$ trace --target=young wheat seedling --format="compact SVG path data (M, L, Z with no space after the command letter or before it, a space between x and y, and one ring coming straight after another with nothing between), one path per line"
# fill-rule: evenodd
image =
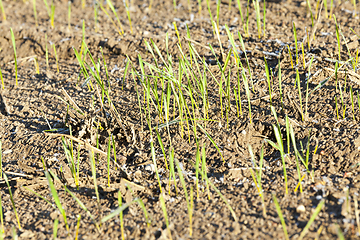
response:
M164 215L165 221L167 228L169 236L169 239L172 240L171 231L169 225L169 221L167 213L165 201L161 193L159 198L160 200L160 204Z
M4 177L3 176L3 172L2 161L2 143L0 139L0 178Z
M305 55L304 46L302 42L301 42L302 56L303 61L303 65L304 69L306 68L306 64Z
M78 216L76 228L75 236L75 240L78 240L79 228L80 228L81 214L78 215Z
M244 21L242 13L241 2L241 0L237 0L237 3L240 15L241 23L243 26Z
M95 226L98 231L99 232L100 232L100 228L98 223L96 221L94 217L87 208L81 201L81 200L76 197L65 185L64 188L65 190L78 204L87 214L91 219L93 222ZM55 178L57 178L56 175Z
M33 8L34 14L35 24L37 28L38 26L37 14L36 7L36 0L33 0ZM0 4L1 4L1 0L0 0Z
M121 233L122 239L123 240L125 239L124 232L124 226L123 217L123 213L122 210L119 214L120 222ZM121 193L122 192L118 191L118 201L119 207L122 207L123 203L122 205L122 198Z
M276 197L275 194L272 194L274 203L279 217L283 228L284 235L286 240L289 240L289 238L286 225L281 209Z
M116 11L111 1L112 0L106 0L107 3L110 8L114 14L118 22L118 25L120 28L119 34L121 35L124 34L124 31L121 23L119 19ZM111 19L111 18L107 12L102 6L101 4L100 6L105 13L107 15L108 15L109 18ZM112 19L113 24L116 24L113 21Z
M13 46L14 51L14 55L15 69L15 74L16 82L15 84L17 87L18 83L18 67L17 60L16 47L14 34L12 28L10 28L11 34L11 38Z
M312 23L312 27L314 27L314 20L312 11L310 1L308 0L306 0L307 4L310 14Z
M309 229L311 225L314 221L315 219L322 209L323 205L325 204L325 200L323 199L322 199L316 208L307 224L301 233L299 238L297 239L302 240L304 238Z
M269 68L265 57L264 56L265 66L265 71L267 79L268 86L269 90L269 96L270 104L272 107L272 99L271 95L272 91L271 82L269 71Z
M131 21L130 12L128 6L128 0L125 0L124 2L126 11L128 18L130 27L130 31L132 35L133 33L132 23Z
M2 73L1 68L0 69L0 78L2 86L2 89L4 89L4 87L5 87Z
M22 228L20 222L20 221L16 208L13 196L10 185L8 181L7 175L4 173L3 172L3 177L8 187L8 191L9 191L10 198L13 208L17 222L20 230L22 230Z
M305 119L308 119L308 104L309 94L310 96L309 91L309 84L311 77L311 68L313 60L314 60L314 56L312 56L312 57L309 64L308 71L308 76L306 82L306 88L305 105Z
M262 175L262 171L264 156L264 146L262 146L260 154L260 161L259 165L256 164L255 157L251 147L251 145L249 145L249 151L253 165L254 171L255 169L255 175L252 169L253 168L249 168L250 171L256 187L260 197L261 197L263 208L263 217L265 218L267 214L266 215L266 210L264 198L264 194L262 188L262 182L261 184L262 178L261 180Z
M3 21L6 21L6 16L2 1L3 0L0 0L0 8L2 13Z
M62 215L65 223L66 229L68 232L68 234L70 234L69 227L67 221L66 213L65 212L64 208L63 208L61 203L56 189L48 171L45 171L45 175L47 179L51 193L54 199L56 205L58 209ZM53 173L52 176L55 176Z
M341 61L341 42L339 32L339 25L337 23L335 15L334 14L334 18L336 30L336 34L338 46L338 50L339 62Z
M104 223L113 218L117 216L127 208L134 203L139 201L139 199L137 198L133 200L132 201L125 204L122 204L121 208L120 206L115 210L113 211L108 215L104 217L100 220L100 223Z
M92 148L90 152L89 150L89 154L91 169L92 175L94 186L96 196L97 200L97 201L100 207L100 198L97 185L96 173L95 158L93 149Z
M59 68L58 57L56 49L55 44L53 44L53 48L56 62L57 69L57 73L59 73Z
M284 179L285 183L285 191L287 195L288 193L287 175L286 171L285 154L284 147L282 139L282 136L275 109L272 105L271 108L272 113L273 111L274 116L277 121L277 125L273 125L273 127L277 143L277 144L274 142L268 139L265 140L269 143L269 144L280 152L282 162L283 166Z
M256 21L258 33L258 37L260 40L261 36L261 27L260 16L260 12L259 1L255 0L253 0L254 10L255 8Z
M3 213L2 202L1 193L0 195L0 222L1 226L0 227L1 227L0 232L0 239L3 239L2 236L5 232L4 224Z
M53 1L52 0L51 8L50 21L52 29L54 29L54 25L55 13L55 5Z
M219 31L219 26L220 26L219 24L220 18L219 14L220 16L220 9L221 1L219 0L217 0L217 5L216 20L216 30Z
M95 1L94 4L94 28L95 32L98 32L98 27L99 29L98 24L98 17L99 5L97 1Z
M298 49L297 35L295 23L293 21L293 30L295 43L296 59L296 64L297 66L299 62Z
M54 220L53 229L53 239L56 240L57 239L58 227L59 220L57 219Z
M292 56L291 51L289 45L287 45L289 56L291 64L291 68L294 69L293 59Z
M351 85L350 88L350 96L352 109L353 117L354 122L355 120L355 113L354 102L354 98L353 89Z
M68 30L71 31L71 2L72 4L71 0L69 0L68 3Z
M213 19L211 11L210 4L209 0L206 0L206 2L208 9L209 14L211 23L213 23ZM213 25L213 33L215 37L215 29Z
M331 18L333 14L332 15L334 6L333 4L333 0L331 0L330 3L330 12L329 16L330 20Z

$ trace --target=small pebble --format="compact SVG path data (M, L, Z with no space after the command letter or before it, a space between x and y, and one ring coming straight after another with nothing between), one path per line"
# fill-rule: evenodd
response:
M155 171L155 167L154 164L149 164L145 166L145 170L147 171L154 172Z
M142 174L143 173L139 170L138 170L134 173L135 177L140 178Z
M305 209L304 205L299 205L296 209L296 211L297 213L301 213L305 212L306 209Z

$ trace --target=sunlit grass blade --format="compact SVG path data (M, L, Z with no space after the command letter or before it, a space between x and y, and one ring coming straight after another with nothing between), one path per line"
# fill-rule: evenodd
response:
M281 209L276 197L275 194L272 194L274 203L279 217L283 228L284 235L286 240L289 240L289 238L286 225Z
M0 222L1 226L0 227L1 227L0 232L0 239L5 232L4 223L3 213L2 202L1 193L0 195Z
M310 15L312 23L312 27L314 27L314 20L313 13L311 7L310 1L308 0L306 0L309 12L310 12Z
M311 225L314 221L315 219L322 209L323 205L325 204L325 200L323 199L322 199L314 211L310 219L306 225L301 233L299 238L297 239L302 240L304 238L308 231Z
M228 201L221 193L218 189L208 178L207 174L202 171L198 171L202 176L203 179L205 179L206 183L211 186L214 190L220 197L228 208L231 213L231 214L235 221L238 221L238 219L233 209L230 205ZM198 166L195 166L195 168L198 168ZM203 159L205 159L204 157Z
M3 177L8 187L8 191L9 191L10 198L14 212L18 225L19 229L22 230L22 228L20 222L20 221L16 208L13 196L10 185L8 181L7 175L4 173L3 172Z
M68 3L68 29L70 32L71 28L71 3L73 3L69 0Z
M255 88L254 87L252 75L249 61L247 55L245 45L242 37L240 33L241 32L238 32L238 36L240 41L241 47L242 45L242 50L245 56L246 61L248 68L248 73L250 77L250 80L253 92L255 92Z
M145 205L144 204L144 203L141 198L137 198L135 199L138 204L142 210L144 214L145 219L147 224L147 227L150 227L151 223L151 220L147 210L146 209ZM131 192L134 197L134 193L129 184L126 184L127 187Z
M2 86L2 89L6 88L5 87L4 81L1 69L0 67L0 78Z
M220 8L221 2L222 1L218 0L216 2L217 7L216 16L216 28L217 32L219 29L218 29L220 25L219 26L220 22L219 24L220 18Z
M118 24L121 30L121 34L124 34L124 31L121 23L119 19L116 11L111 1L112 0L106 0L107 3L110 8L114 14L118 22Z
M55 13L55 5L53 1L52 0L51 8L50 19L50 23L53 30L54 28Z
M19 85L18 84L18 69L17 58L16 47L14 34L12 28L10 28L11 36L12 43L14 52L14 56L15 68L15 77L16 81L15 86Z
M251 107L250 92L247 78L246 77L244 70L242 72L242 76L245 87L248 103L249 113L249 120L251 124L252 122Z
M183 166L180 166L179 160L175 159L175 163L177 167L179 177L180 181L181 184L183 188L186 201L188 208L189 206L189 201L188 194L185 181L183 171Z
M309 84L311 77L311 69L312 63L314 59L314 57L313 55L310 61L308 69L308 73L306 83L306 87L305 104L305 119L309 118L308 117L308 106L309 94L310 96L309 91Z
M48 48L47 41L48 43L47 38L47 34L45 34L45 51L46 65L47 71L49 68L49 59Z
M333 7L334 9L333 0L331 0L330 3L330 8L329 19L330 17L330 20L333 15L332 12L333 14Z
M56 240L57 239L58 227L59 220L57 219L54 220L53 229L53 239Z
M209 0L206 0L206 4L207 4L208 11L210 18L211 23L213 23L213 19L211 11L210 4ZM213 27L213 33L215 36L215 30L214 25L212 25Z
M92 148L90 152L89 150L89 154L91 169L92 175L94 186L96 196L98 204L100 205L100 198L98 190L96 175L96 169L95 162L95 158L93 149Z
M270 143L269 144L280 152L283 168L284 179L285 183L285 191L287 195L288 193L287 175L286 171L285 154L284 147L282 139L282 136L279 123L278 120L275 109L272 105L271 108L271 109L278 124L273 126L274 131L277 143L277 144L272 141L268 139L266 139L266 142Z
M303 110L302 97L301 90L300 77L299 72L297 67L296 70L296 81L298 88L298 92L299 98L300 108L302 121L304 121L304 115Z
M34 16L35 22L35 26L38 27L37 13L36 8L36 0L31 1L33 2L33 6ZM0 1L0 8L2 5L1 0Z
M53 44L53 48L56 62L57 69L57 73L59 73L59 66L58 57L56 49L55 44Z
M71 196L78 204L88 215L91 219L95 225L98 231L100 232L100 228L98 224L96 222L95 218L90 212L87 208L81 201L81 200L74 195L65 185L64 187L65 191L71 195Z
M69 230L70 232L69 227L67 221L67 219L65 211L61 203L56 189L48 171L45 171L45 175L47 179L51 194L52 194L53 198L58 209L62 215L65 223L66 229L68 231L68 235L69 233L70 235Z
M154 165L157 178L160 192L162 192L161 182L157 167L155 152L153 141L152 135L151 137L150 143L151 147L151 152L153 163Z
M2 13L3 21L6 21L6 16L2 1L3 0L0 0L0 8Z
M3 171L2 156L2 143L0 139L0 178L4 177L3 176Z
M130 27L130 31L132 35L133 33L132 22L131 20L129 8L128 6L129 6L128 0L126 0L124 1L126 12L127 14Z
M79 228L80 228L81 214L78 215L78 216L76 228L75 236L75 240L78 240Z
M49 201L44 197L33 190L24 186L22 186L23 188L29 191L43 200L51 206L56 210L56 207Z
M107 175L108 183L108 187L110 187L110 162L111 146L111 138L109 137L108 141L107 156Z
M121 236L122 240L124 240L125 239L124 230L123 213L123 211L120 211L119 215L120 221ZM122 207L122 198L121 193L122 192L118 191L118 203L119 207Z
M244 21L242 13L241 2L241 0L237 0L237 3L240 15L241 21L242 26L244 22Z
M261 36L261 28L260 15L260 11L259 2L257 0L253 0L254 9L255 9L256 22L258 33L258 37L260 40Z
M162 195L160 194L159 198L161 207L162 209L165 220L165 221L167 228L169 236L169 239L172 240L171 231L171 230L169 226L169 221L167 212L166 207L165 201Z
M298 49L297 34L297 33L295 24L293 21L293 27L294 39L295 43L296 59L296 64L297 66L299 62Z
M263 190L262 187L262 171L264 156L264 146L262 146L260 154L260 158L259 167L256 163L255 158L251 145L249 145L249 151L255 172L255 175L252 169L253 168L249 168L250 171L259 195L261 197L263 209L263 216L264 218L267 216L266 211L264 196Z
M97 32L98 32L99 27L98 26L98 19L99 5L97 1L95 1L94 4L94 31Z
M291 64L291 65L292 70L294 67L293 60L291 52L289 45L287 45L289 56L289 57Z
M350 97L352 109L353 117L354 122L355 120L355 111L354 102L354 98L353 89L351 85L350 88Z
M197 125L203 132L214 146L217 150L220 155L222 160L223 160L224 163L225 161L225 160L222 154L221 153L221 152L217 145L213 139L200 124L197 124Z
M48 4L47 0L43 0L44 3L49 17L50 19L51 14L51 10Z
M264 56L265 65L265 69L266 77L268 85L269 91L269 96L270 104L272 107L272 96L271 98L272 92L271 80L270 77L269 68L265 57Z
M338 60L341 61L341 43L339 31L339 26L336 20L336 18L334 14L334 18L336 30L336 34L338 49Z
M136 199L135 199L128 203L124 204L122 204L121 208L120 206L115 210L113 211L108 215L104 217L100 220L100 223L104 223L113 218L117 216L127 208L134 203L138 201L137 197Z

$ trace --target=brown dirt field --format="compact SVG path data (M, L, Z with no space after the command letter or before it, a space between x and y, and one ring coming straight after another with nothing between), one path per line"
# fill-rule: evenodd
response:
M236 1L220 0L219 39L214 34L205 0L201 1L201 13L197 1L179 0L175 12L172 1L154 0L150 9L148 0L128 0L133 32L131 31L123 1L113 1L125 34L119 34L112 21L118 22L110 8L104 5L113 21L104 12L97 1L87 1L84 9L78 0L71 3L71 21L68 29L68 1L54 1L55 10L54 27L50 24L48 12L43 1L36 1L37 23L35 21L32 1L16 1L2 0L7 20L0 13L0 66L4 82L0 91L0 138L2 145L2 171L8 177L21 227L18 225L5 179L0 179L0 191L6 239L11 239L15 234L21 239L53 239L54 220L59 219L57 239L120 239L122 235L119 215L103 223L98 230L95 224L119 207L118 194L122 196L123 205L137 198L142 200L149 217L148 223L139 204L135 203L123 211L124 239L286 239L273 199L275 195L283 214L290 239L298 239L319 204L325 203L303 239L314 239L359 238L359 210L357 202L360 184L359 166L360 150L360 101L359 97L360 81L357 58L359 47L359 12L354 11L353 1L334 1L333 13L341 30L340 39L341 68L335 77L335 62L340 59L335 20L326 17L324 7L313 25L306 1L266 1L266 34L258 37L254 4L249 6L249 34L245 33ZM225 59L232 47L225 29L226 24L233 34L237 51L250 85L251 120L249 114L247 93L233 53L226 67ZM262 185L266 215L263 214L263 205L250 171L255 170L249 149L250 144L258 164L262 145L264 149L264 164L262 172ZM197 146L205 148L207 176L224 198L211 186L207 192L206 181L199 176L199 196L196 191L196 167ZM79 155L79 187L76 188L62 142L62 135L68 144L73 140L75 158ZM277 142L273 126L278 126L270 106L275 109L286 155L284 160L288 179L288 192L286 195L281 153L267 142ZM64 219L57 208L44 172L42 157L48 170L61 180L52 179L67 217L69 232L65 226ZM169 79L180 79L182 83L170 90L169 119L173 124L168 127L160 127L164 123L163 100L156 102L156 94L166 94L171 85ZM294 129L297 149L305 159L308 146L309 173L300 161L298 173L294 144L288 144L286 115ZM190 90L189 85L194 88L196 107L192 103L189 91L183 93L189 111L181 114L176 106L175 88ZM85 58L89 79L85 78L73 49L80 52L83 37L89 51ZM99 62L96 67L106 87L116 112L90 72L94 68L89 53ZM187 195L193 189L194 193L191 236L187 202L178 171L183 171ZM169 180L168 164L172 147L180 168L175 167L177 188ZM117 158L117 166L111 161L108 184L107 156L108 142L113 135L116 153L111 149L111 159ZM193 82L206 78L207 100L206 106ZM304 44L304 55L299 47L299 62L296 66L293 22L296 26L299 45ZM18 85L15 84L14 52L9 28L14 31L18 69ZM94 184L90 158L93 149L99 198ZM152 39L166 61L162 61L153 47L155 58L146 45ZM74 197L64 190L64 185L85 205L94 220L80 206ZM184 71L185 59L189 61L198 78ZM164 197L169 223L167 227L159 196ZM173 22L176 22L185 58L181 55ZM271 77L271 102L264 58L268 64ZM152 102L146 98L144 83L151 85ZM295 84L297 73L298 68L303 109L300 104L299 91ZM216 22L216 1L210 0L211 13ZM154 129L158 129L165 151L164 156ZM246 17L247 1L240 0L243 16ZM243 36L246 56L238 39L238 32ZM234 89L241 95L241 115ZM220 96L217 81L222 81L224 90ZM189 124L176 121L181 117L190 119ZM301 183L302 192L298 189L299 175L304 177ZM315 16L316 2L312 0L310 3ZM234 211L235 218L223 200L227 201ZM199 54L190 58L191 47ZM34 58L39 62L39 73L35 69ZM98 8L97 24L94 18L94 8ZM171 71L165 67L171 56ZM143 72L139 55L146 64ZM161 193L155 168L160 175ZM263 2L259 2L262 22ZM49 55L49 66L46 62L46 48ZM209 114L203 115L203 109L207 106ZM310 93L305 107L307 87ZM54 47L58 57L58 73ZM281 86L279 82L279 69L281 69ZM33 193L41 194L48 202ZM308 115L302 118L306 107ZM204 128L192 126L195 122ZM215 56L208 46L214 47ZM290 59L288 45L293 55ZM191 34L188 39L186 26ZM85 37L82 28L83 22L85 27ZM350 56L354 58L352 67ZM206 132L218 148L212 143ZM81 218L77 228L79 214Z

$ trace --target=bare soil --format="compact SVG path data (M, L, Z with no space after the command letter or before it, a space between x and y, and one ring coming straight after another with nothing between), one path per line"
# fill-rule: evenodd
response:
M139 205L134 204L124 211L124 227L125 239L169 239L166 223L159 199L161 193L165 198L172 239L285 239L281 223L271 195L277 196L290 238L297 239L320 202L325 200L324 206L309 229L305 239L336 239L341 230L347 240L360 237L355 217L358 212L357 198L360 185L359 165L360 147L359 129L360 111L357 98L360 87L360 76L348 66L339 70L337 82L333 76L325 85L311 93L308 100L308 116L302 121L298 89L294 87L297 72L292 68L287 46L291 47L293 60L295 65L295 47L292 27L296 24L298 40L304 43L306 68L301 53L298 66L304 104L310 61L313 57L308 87L310 91L333 73L338 55L335 19L325 18L324 9L313 27L306 2L294 1L266 2L266 36L258 38L253 4L250 5L249 36L245 36L236 1L229 8L227 0L220 1L220 38L224 52L228 53L231 48L224 26L228 25L236 40L237 48L241 50L237 35L238 31L243 35L254 86L251 90L252 122L250 122L245 88L241 86L242 114L238 116L235 99L231 100L229 117L221 116L218 87L211 77L207 75L210 104L209 119L205 128L219 148L223 158L202 131L197 132L200 143L206 146L206 158L209 178L228 201L237 216L236 221L219 195L212 187L209 194L201 188L198 197L194 196L193 233L190 237L187 205L181 183L177 180L177 195L173 183L169 189L169 173L166 169L164 156L158 143L154 140L156 161L163 192L159 188L152 160L149 128L141 115L136 89L139 89L144 103L140 79L134 78L129 70L125 76L126 56L132 61L134 69L140 71L138 56L155 65L154 58L144 43L152 39L163 55L167 54L165 39L169 35L169 52L173 57L174 72L178 71L180 55L177 36L172 23L176 22L184 51L188 54L186 26L190 29L191 42L201 57L205 59L216 78L222 78L215 57L207 46L213 45L219 59L220 45L213 33L206 2L202 0L202 10L200 14L197 1L191 1L191 13L185 0L177 1L177 10L173 9L172 1L154 1L151 10L148 5L150 1L132 0L129 6L134 33L130 32L123 1L113 2L126 33L120 35L104 12L99 9L98 26L94 25L94 2L88 1L83 9L79 0L73 1L71 11L71 30L68 29L67 1L55 1L55 28L51 28L49 18L43 1L37 1L38 26L36 26L31 1L12 1L4 0L7 21L0 20L0 63L5 87L0 90L0 137L2 145L3 170L8 176L22 229L17 224L6 182L0 181L6 239L11 239L13 226L20 239L52 239L54 219L59 219L58 238L75 239L78 215L81 214L78 239L121 239L120 221L118 216L101 225L102 232L98 232L90 217L63 188L63 183L82 201L98 221L119 207L118 196L119 189L125 204L137 197L141 198L150 217L149 227ZM294 191L299 183L295 156L291 147L286 159L289 194L285 193L284 175L279 151L270 146L264 139L276 141L272 125L277 123L271 110L264 58L266 58L272 75L272 102L278 117L287 154L285 117L289 116L300 149L310 144L309 165L313 180L301 163L302 191ZM85 24L85 41L93 57L102 61L101 47L108 67L111 86L110 96L121 118L122 125L107 103L103 107L99 100L99 89L88 89L73 50L81 48L83 19ZM192 128L183 135L179 123L169 127L176 159L182 164L188 191L195 186L196 141ZM359 39L350 29L359 34L359 13L353 14L354 7L350 1L334 1L334 13L345 37L341 41L341 60L345 61L359 49ZM96 153L96 168L100 199L96 198L89 157L89 147L84 147L84 142L106 152L108 139L111 133L115 138L118 167L110 163L110 188L107 183L107 157ZM75 139L83 141L80 150L80 189L75 188L60 136L69 135L70 125ZM262 179L267 215L263 216L261 200L249 170L253 166L248 148L250 144L258 160L263 145L265 158ZM44 172L41 157L48 168L63 181L54 183L67 215L70 231L66 230L64 222L54 203ZM15 83L14 55L9 28L14 30L19 70L17 87ZM232 62L227 69L232 87L237 85L237 70ZM166 151L171 147L167 132L164 127L160 132ZM151 106L152 126L163 123ZM68 107L69 98L74 100L85 116ZM281 95L278 82L279 63L281 68L282 82ZM52 203L51 205L23 187L31 189ZM54 52L51 43L55 45L59 61L59 74ZM213 16L216 16L216 2L210 0ZM36 73L33 57L38 59L40 72ZM46 45L49 50L49 68L46 64ZM242 63L246 67L245 53L240 52ZM242 1L242 14L246 14L246 1ZM352 107L350 87L354 95L354 111ZM106 79L105 68L101 66L101 75ZM335 96L337 97L339 118L336 113ZM346 107L344 116L340 94ZM310 50L308 46L307 31L311 39ZM316 4L310 0L314 14ZM51 128L59 129L54 132L45 132ZM96 134L96 122L101 124ZM74 141L74 149L78 149L78 142ZM315 40L311 35L315 28Z

